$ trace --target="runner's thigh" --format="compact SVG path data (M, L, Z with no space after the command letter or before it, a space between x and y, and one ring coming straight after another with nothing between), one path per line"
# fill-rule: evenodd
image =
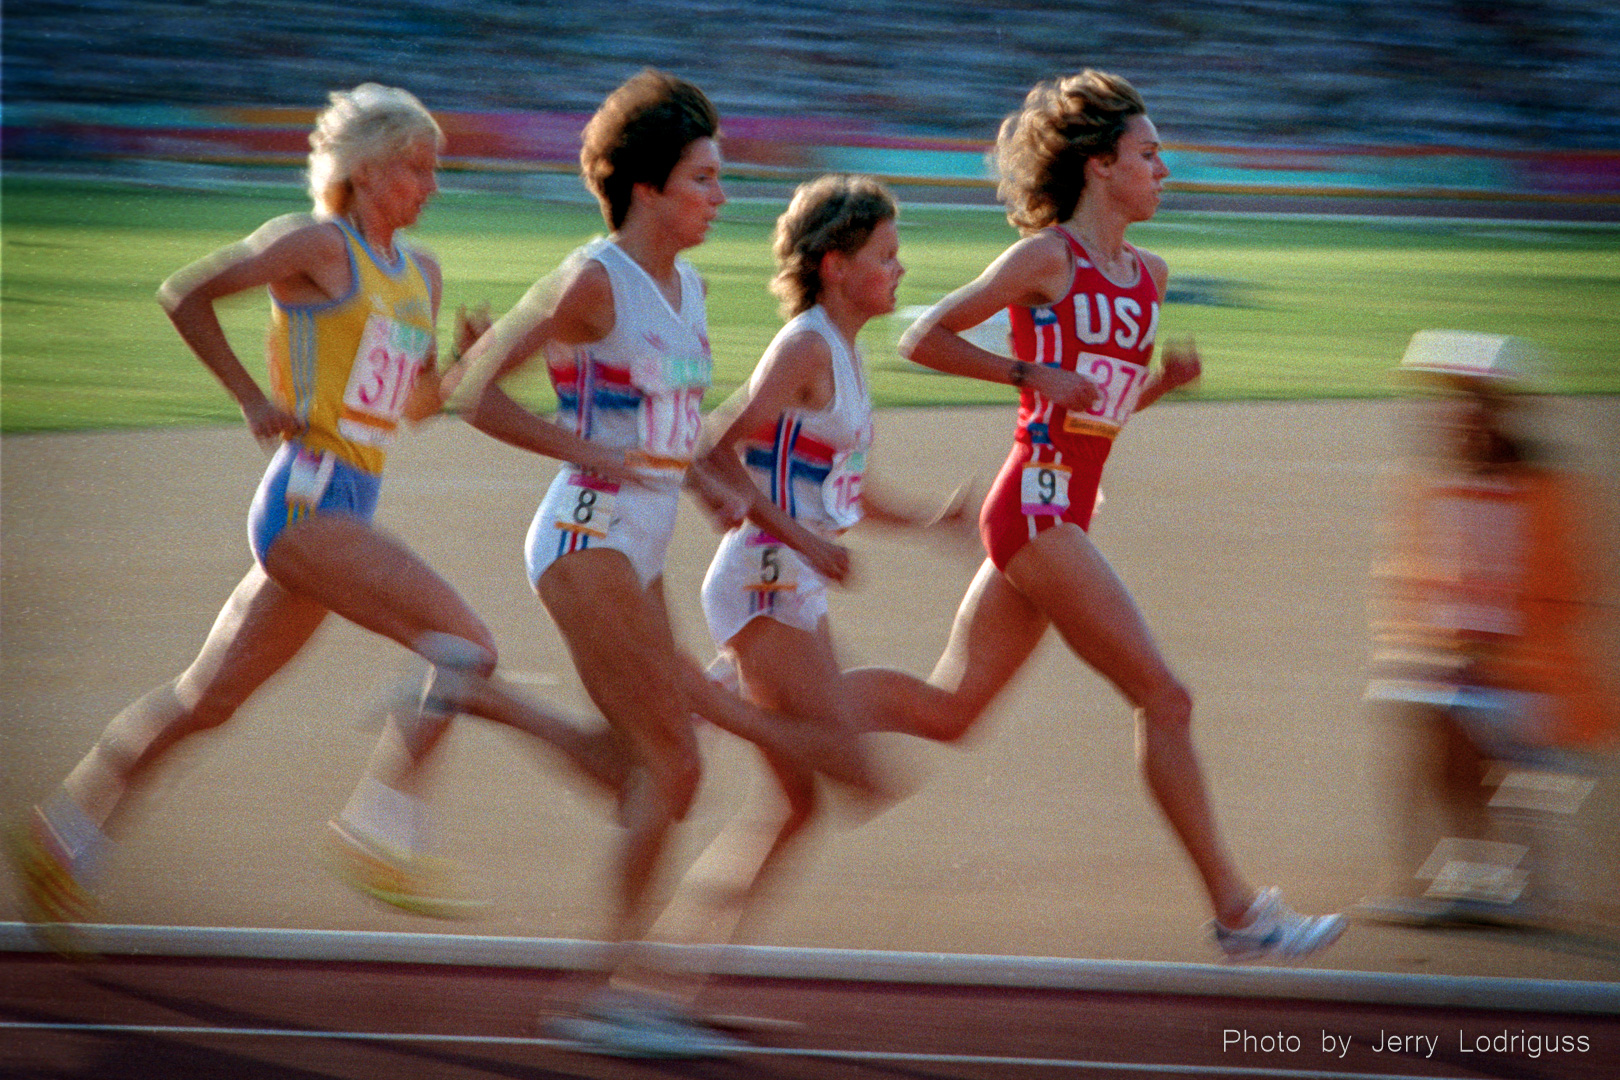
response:
M1076 655L1116 685L1128 700L1139 706L1174 679L1138 607L1125 585L1082 530L1065 522L1030 541L1009 563L1007 577L1025 597L1038 605Z

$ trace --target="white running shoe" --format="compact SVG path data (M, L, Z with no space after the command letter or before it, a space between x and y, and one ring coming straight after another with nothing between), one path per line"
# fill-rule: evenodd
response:
M748 1048L747 1044L687 1016L663 1002L638 995L613 993L601 995L587 1003L581 1015L555 1018L546 1026L555 1034L578 1043L584 1052L628 1058L692 1059L724 1056Z
M21 886L23 915L35 934L58 954L71 957L88 957L90 953L75 925L93 921L99 912L93 884L84 868L70 853L40 807L33 807L27 821L6 832L6 841L14 875Z
M1301 958L1326 948L1338 939L1348 923L1342 914L1308 916L1295 912L1282 901L1277 888L1267 888L1259 894L1249 910L1250 921L1243 928L1231 929L1215 920L1209 924L1214 942L1228 961Z

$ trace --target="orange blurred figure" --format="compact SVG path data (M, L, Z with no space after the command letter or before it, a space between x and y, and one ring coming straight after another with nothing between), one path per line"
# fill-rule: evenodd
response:
M1419 436L1429 445L1396 487L1388 550L1374 571L1373 666L1367 700L1405 721L1398 768L1397 863L1405 880L1389 895L1361 906L1365 916L1422 924L1465 922L1540 924L1562 921L1571 908L1556 892L1557 868L1579 810L1597 781L1589 754L1614 733L1616 704L1589 645L1601 584L1583 510L1593 504L1578 477L1527 433L1530 406L1521 341L1488 335L1427 331L1415 336L1402 365L1423 392Z

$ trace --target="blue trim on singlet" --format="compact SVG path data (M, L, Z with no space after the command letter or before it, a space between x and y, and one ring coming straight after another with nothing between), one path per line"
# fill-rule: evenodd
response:
M288 328L288 361L294 414L307 421L316 393L318 332L316 322L317 315L350 302L357 296L360 285L359 272L354 247L346 242L345 251L349 266L350 281L347 291L339 297L310 303L292 304L280 302L271 294L272 305L286 315ZM340 222L332 221L346 237L354 237Z

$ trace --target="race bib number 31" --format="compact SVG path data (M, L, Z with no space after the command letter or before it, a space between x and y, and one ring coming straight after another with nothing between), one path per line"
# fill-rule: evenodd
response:
M368 320L353 363L343 401L340 430L345 437L365 445L385 445L390 441L418 371L430 348L432 335L420 328L403 323L374 312Z

